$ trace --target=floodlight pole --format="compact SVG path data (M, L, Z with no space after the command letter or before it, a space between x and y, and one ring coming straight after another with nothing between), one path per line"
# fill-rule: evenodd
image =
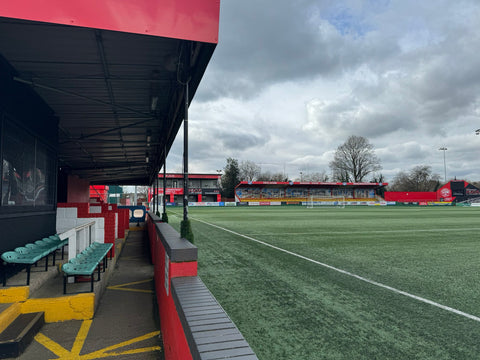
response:
M449 150L445 147L442 147L438 149L442 151L443 151L444 163L444 179L445 183L447 182L446 169L446 158L445 154L446 150Z

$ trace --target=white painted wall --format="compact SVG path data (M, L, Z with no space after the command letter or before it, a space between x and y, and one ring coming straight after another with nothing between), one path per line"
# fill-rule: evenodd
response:
M90 213L101 213L102 211L102 207L100 206L95 206L91 205L90 208Z

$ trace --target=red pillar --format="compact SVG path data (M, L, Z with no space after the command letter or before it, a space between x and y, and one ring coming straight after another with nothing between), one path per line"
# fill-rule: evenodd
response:
M201 202L202 202L202 194L198 194L198 200L196 201Z
M221 202L221 194L217 194L217 202Z

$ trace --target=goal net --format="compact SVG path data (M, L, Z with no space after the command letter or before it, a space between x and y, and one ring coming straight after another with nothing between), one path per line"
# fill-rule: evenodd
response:
M323 206L327 206L339 208L345 208L346 203L345 196L329 197L310 196L305 203L305 204L307 208L311 208Z

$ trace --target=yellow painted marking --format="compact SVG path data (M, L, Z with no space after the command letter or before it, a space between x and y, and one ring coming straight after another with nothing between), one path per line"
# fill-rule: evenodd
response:
M34 338L37 342L44 346L60 358L65 358L69 356L70 352L60 345L41 333L38 333Z
M128 286L135 285L145 283L153 281L153 279L146 279L148 280L144 280L133 282L121 284L106 287L108 288L106 289L114 290L129 291L147 293L153 293L153 290L147 290L141 289L131 288Z
M56 298L49 298L29 299L21 304L21 313L44 312L45 314L45 320L47 323L71 320L88 320L93 318L94 312L94 307L95 295L91 293L90 293L67 296Z
M85 322L84 320L79 331L77 334L75 341L72 348L71 353L75 355L79 355L81 350L82 349L92 323L92 320L86 320Z
M111 290L124 291L136 292L147 293L153 293L153 290L146 290L131 288L114 288L106 287Z
M77 335L71 351L67 350L63 347L46 336L40 333L35 336L36 341L58 356L57 360L91 360L109 357L157 351L161 351L161 346L156 346L146 347L117 352L112 352L114 350L146 340L147 340L159 335L161 331L156 331L110 346L104 348L84 355L80 355L92 323L92 320L85 320L82 324Z
M15 287L8 288L2 289L0 291L0 303L12 303L22 301L24 301L28 298L29 294L29 286L17 286Z
M107 352L139 342L152 338L159 335L161 331L155 331L145 335L111 346L105 348L82 356L82 360L86 360L102 358L102 357L118 355L129 354L134 350L128 350L124 352L118 353L113 353L107 354ZM155 346L147 348L140 349L135 350L142 350L148 349L148 351L152 351L161 350L160 346Z
M138 354L141 353L157 351L161 351L161 347L159 346L154 346L152 347L142 348L124 351L125 352L119 352L105 353L103 354L99 357L90 357L89 354L81 357L81 360L87 360L101 358L117 356L124 355Z
M143 280L127 283L115 285L111 286L113 287L120 287L134 285L138 284L145 283L153 281L153 278L148 278L150 279Z
M130 227L129 230L132 231L144 231L145 229L146 228L141 226L139 227Z

